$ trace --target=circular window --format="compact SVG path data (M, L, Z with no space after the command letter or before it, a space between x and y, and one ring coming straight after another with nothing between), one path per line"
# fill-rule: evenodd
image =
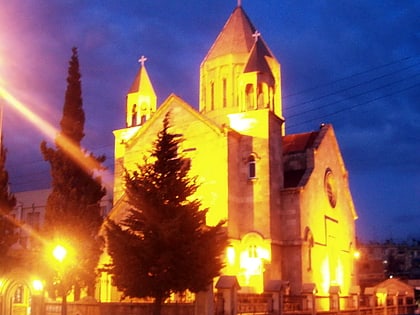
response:
M337 201L337 188L335 179L331 170L327 169L325 174L324 183L324 189L330 204L333 209L336 205Z

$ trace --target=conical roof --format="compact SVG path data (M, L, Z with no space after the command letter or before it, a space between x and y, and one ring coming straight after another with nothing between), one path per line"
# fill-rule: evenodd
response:
M259 72L268 73L272 75L272 72L269 66L265 57L272 57L271 53L260 37L258 37L253 47L249 58L244 70L244 73L251 72Z
M229 54L249 53L255 41L253 34L255 33L256 29L244 11L241 6L237 6L234 10L221 31L216 40L210 49L205 59L206 60Z
M140 67L140 68L127 94L141 92L143 91L146 92L155 92L144 64Z

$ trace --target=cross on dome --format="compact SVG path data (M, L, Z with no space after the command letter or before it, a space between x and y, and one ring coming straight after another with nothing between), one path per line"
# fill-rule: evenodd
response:
M255 41L256 42L257 42L259 38L261 35L261 34L257 29L252 36L254 37Z
M237 6L240 7L241 7L242 3L242 1L241 0L237 0Z
M147 59L143 54L140 59L138 61L141 65L143 68L146 60L147 62Z

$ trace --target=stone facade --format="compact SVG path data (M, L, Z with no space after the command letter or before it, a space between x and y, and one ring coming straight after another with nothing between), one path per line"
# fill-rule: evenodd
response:
M185 140L180 153L191 160L191 176L197 176L200 187L195 194L209 210L206 224L213 225L224 219L230 243L226 251L226 264L223 275L236 277L243 293L262 293L268 282L278 280L290 282L291 293L299 294L307 284L313 284L319 294L327 296L333 286L346 295L357 282L357 275L354 266L356 212L354 208L348 182L348 176L332 125L323 125L319 130L303 134L285 135L285 121L282 115L280 74L280 65L242 8L238 6L234 10L200 66L200 94L199 111L174 94L170 96L155 110L154 103L144 119L132 119L133 106L145 99L155 100L156 96L143 62L127 97L126 127L115 131L115 167L114 208L110 216L117 219L124 216L122 169L132 170L148 156L166 113L171 112L171 132L181 134ZM138 83L146 81L150 83L144 87Z

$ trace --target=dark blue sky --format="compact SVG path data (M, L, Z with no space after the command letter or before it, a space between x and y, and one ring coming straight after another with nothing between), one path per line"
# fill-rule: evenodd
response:
M364 240L420 238L420 22L420 1L385 1L345 0L341 1L243 0L242 6L282 65L283 104L287 134L315 130L323 122L333 123L349 174L351 189L358 214L357 226L359 237ZM113 160L113 130L125 127L125 96L139 67L137 61L142 54L148 58L146 65L160 103L173 91L194 106L198 104L199 65L236 5L236 0L177 1L71 0L49 1L2 1L0 14L0 85L35 113L57 128L61 116L69 58L73 46L78 46L86 120L84 145L88 149L108 156L107 165L111 167ZM43 161L39 148L40 142L48 137L5 103L4 116L4 135L8 153L8 167L13 192L49 186L49 164Z

